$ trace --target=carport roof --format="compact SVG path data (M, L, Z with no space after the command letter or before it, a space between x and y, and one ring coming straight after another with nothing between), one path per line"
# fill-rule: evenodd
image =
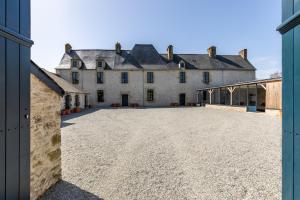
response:
M221 85L217 86L209 87L198 89L197 90L197 91L201 91L206 90L222 88L229 87L233 87L247 85L258 84L262 84L270 82L273 82L282 81L282 78L281 77L279 78L264 79L248 81L234 83L234 84Z

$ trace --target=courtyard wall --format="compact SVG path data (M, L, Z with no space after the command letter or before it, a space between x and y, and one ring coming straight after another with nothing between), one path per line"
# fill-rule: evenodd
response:
M30 165L30 196L31 200L35 200L53 185L61 179L61 134L60 129L61 119L60 115L61 97L54 91L47 86L31 73L31 124L30 128L31 136L30 146L31 144L30 156L31 160Z

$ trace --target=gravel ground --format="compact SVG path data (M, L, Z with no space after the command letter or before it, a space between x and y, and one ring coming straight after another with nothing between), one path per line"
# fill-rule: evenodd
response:
M221 200L226 199L239 200L243 199L264 200L270 200L281 199L281 123L279 117L256 113L243 113L203 108L159 108L155 109L110 109L96 110L87 114L79 116L73 115L64 121L62 131L63 182L59 183L48 192L43 199L93 199L116 200L169 200L186 199Z

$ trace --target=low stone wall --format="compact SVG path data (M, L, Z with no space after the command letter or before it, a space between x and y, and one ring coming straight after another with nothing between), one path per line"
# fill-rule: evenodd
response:
M31 149L30 153L31 159L30 169L31 167L30 187L31 191L30 196L31 200L35 200L54 184L61 179L61 141L60 126L61 120L60 113L61 99L59 95L49 88L42 82L33 75L31 75L31 125L30 129L31 133Z
M206 104L205 107L210 108L218 109L227 110L242 112L247 112L247 107L245 107L239 106L241 107L236 106L232 106L220 105L216 105Z

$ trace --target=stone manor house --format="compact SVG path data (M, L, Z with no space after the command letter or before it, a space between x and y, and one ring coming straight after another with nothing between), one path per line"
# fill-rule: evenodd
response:
M196 90L203 87L215 86L251 80L255 80L255 67L251 64L247 58L247 49L242 50L236 55L218 55L217 50L215 46L210 47L207 54L174 54L172 45L168 46L166 54L159 54L152 44L136 44L132 50L123 50L120 43L116 43L115 49L109 50L92 50L88 49L78 50L73 50L70 44L65 44L65 52L55 72L62 78L68 81L78 88L87 92L82 105L101 106L136 106L155 107L175 105L193 105L197 103L197 94Z

